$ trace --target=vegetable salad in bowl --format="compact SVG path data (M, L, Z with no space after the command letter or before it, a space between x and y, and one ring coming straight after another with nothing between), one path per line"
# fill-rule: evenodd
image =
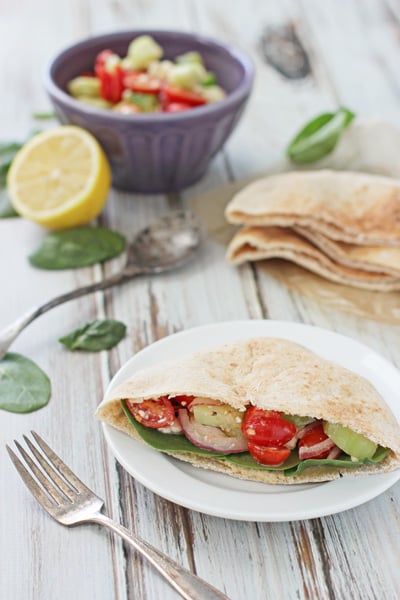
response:
M120 189L142 193L166 193L178 191L194 184L204 175L213 158L223 146L240 120L251 91L254 77L254 68L249 58L241 49L217 40L189 32L141 29L108 33L90 37L74 44L57 53L50 61L44 75L44 85L60 123L73 125L86 129L98 140L108 159L112 174L112 185Z
M122 114L132 114L157 112L174 113L188 110L222 100L226 93L218 83L215 73L207 69L201 54L197 51L190 51L177 55L173 60L165 59L163 47L149 35L140 35L130 42L126 55L122 57L112 50L106 48L97 54L93 71L85 72L68 82L68 91L76 99L99 108L109 109Z

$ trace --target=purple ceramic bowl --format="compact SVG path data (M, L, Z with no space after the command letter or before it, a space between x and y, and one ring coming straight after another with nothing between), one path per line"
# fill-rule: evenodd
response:
M238 122L251 89L253 80L253 66L248 57L236 48L196 34L168 31L137 30L120 32L93 37L69 47L53 58L46 70L44 83L57 115L62 123L80 126L91 132L101 144L110 162L114 187L142 193L165 193L180 190L198 181L204 174L213 156L219 151ZM228 94L222 101L178 113L144 113L136 115L125 115L92 107L73 98L66 91L67 83L82 72L93 69L95 57L101 50L109 48L121 55L125 54L132 39L143 34L149 34L163 47L165 59L190 51L198 51L204 59L207 69L216 73L219 83Z

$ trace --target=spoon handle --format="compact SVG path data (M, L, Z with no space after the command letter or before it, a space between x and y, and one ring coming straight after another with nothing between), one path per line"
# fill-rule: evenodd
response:
M93 292L103 290L126 281L143 272L139 267L129 267L101 281L77 288L69 292L57 296L41 305L33 307L0 332L0 359L4 356L8 349L24 328L42 314L59 305L69 301Z

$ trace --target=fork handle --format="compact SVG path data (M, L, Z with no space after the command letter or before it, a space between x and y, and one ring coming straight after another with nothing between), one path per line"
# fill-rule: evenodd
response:
M229 598L221 592L171 559L166 555L142 539L134 535L122 525L112 520L102 513L98 513L90 517L90 521L105 526L121 537L147 559L179 594L186 600L229 600Z
M24 328L39 316L53 308L63 303L96 291L102 290L124 282L143 272L140 267L129 267L105 279L88 285L77 288L69 292L59 295L43 304L30 309L0 332L0 359L4 356L8 349Z

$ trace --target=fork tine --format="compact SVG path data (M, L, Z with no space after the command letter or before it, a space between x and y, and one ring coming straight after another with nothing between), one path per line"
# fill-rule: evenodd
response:
M25 462L29 467L36 478L44 489L51 497L57 505L61 505L65 503L65 497L61 494L57 488L46 476L38 467L29 455L17 440L14 440L14 442Z
M92 490L85 485L71 470L61 459L35 431L31 431L31 433L45 455L49 460L53 466L57 468L67 482L79 493L87 492L88 493L93 494Z
M56 506L43 491L29 472L25 467L22 462L10 447L6 444L7 451L14 465L27 487L31 492L36 499L48 512L52 512Z
M32 453L36 458L42 468L47 474L50 479L68 499L72 502L74 497L75 490L72 490L70 486L61 478L56 470L52 466L43 456L27 436L23 435L25 441Z

